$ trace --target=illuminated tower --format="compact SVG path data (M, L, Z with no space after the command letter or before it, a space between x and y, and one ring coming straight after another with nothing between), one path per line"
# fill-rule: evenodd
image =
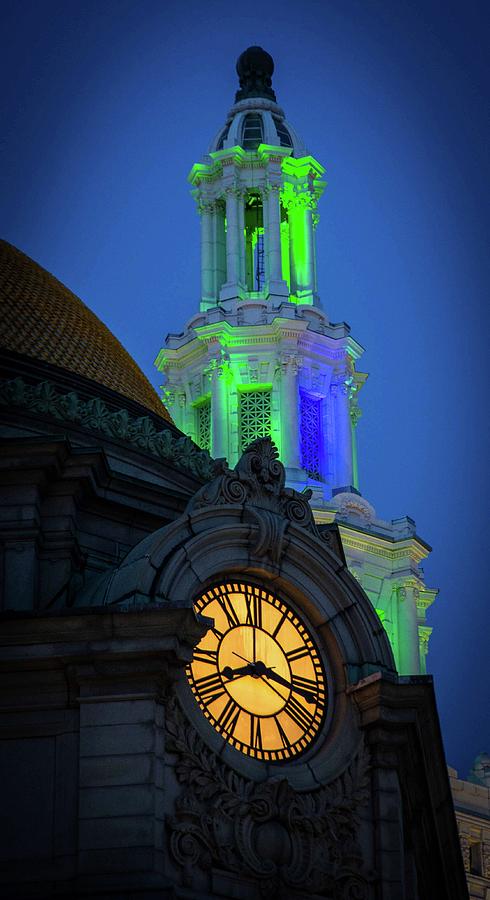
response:
M312 504L318 523L338 522L348 565L370 597L390 637L399 671L408 674L423 673L430 629L425 624L426 610L438 592L426 589L420 564L431 549L415 535L415 524L408 516L387 522L377 519L373 507L360 495L357 459L356 427L360 414L358 394L368 376L355 368L363 351L345 323L331 323L319 300L316 273L317 205L325 187L323 166L311 156L278 104L272 87L273 59L260 47L250 47L236 62L240 86L225 123L213 140L206 156L192 167L189 178L201 221L201 308L179 335L169 334L155 364L166 375L165 400L177 426L216 458L223 457L234 467L244 448L258 437L270 435L277 446L291 487L312 490Z

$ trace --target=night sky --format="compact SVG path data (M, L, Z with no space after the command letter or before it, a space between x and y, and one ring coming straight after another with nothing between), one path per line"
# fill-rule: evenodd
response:
M371 374L360 398L364 414L358 426L361 490L383 519L412 515L419 535L434 548L425 568L427 586L441 589L427 620L434 627L427 666L434 675L448 762L466 774L477 752L490 749L488 687L489 454L487 349L490 270L489 119L490 20L487 3L420 0L334 0L327 2L176 3L152 0L19 0L3 3L0 171L0 234L30 255L78 294L118 336L156 386L160 383L152 364L167 331L179 331L199 307L199 221L185 180L192 164L200 159L232 104L236 88L235 59L249 44L260 44L275 57L275 92L289 119L327 171L328 186L320 205L318 234L319 284L323 304L332 321L346 320L366 351L359 368Z

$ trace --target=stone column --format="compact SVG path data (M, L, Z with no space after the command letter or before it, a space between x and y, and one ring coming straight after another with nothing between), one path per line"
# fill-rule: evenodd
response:
M350 416L350 388L347 375L343 373L338 376L336 381L331 384L330 390L333 401L335 428L335 488L350 488L353 484L352 426Z
M240 285L245 286L246 284L246 271L245 248L245 201L246 193L241 192L238 194L237 207L237 221L238 243L238 281Z
M228 398L229 364L223 352L219 357L212 359L204 372L207 376L211 385L211 453L214 458L228 457L229 451L229 433Z
M417 611L418 587L408 580L397 588L398 615L399 674L404 675L416 675L420 674L419 636L418 632Z
M357 450L357 439L356 430L358 421L362 414L361 410L357 404L357 400L354 396L350 402L351 435L352 453L352 485L359 491L358 455Z
M226 268L227 274L226 281L222 288L221 295L222 299L231 299L238 296L238 285L240 277L240 247L239 224L239 205L240 195L235 187L228 187L226 190L226 218L227 222L226 239Z
M297 353L284 353L281 358L280 407L281 427L281 437L282 449L281 456L283 464L289 469L301 469L300 451L299 404L298 371L302 364L302 360Z
M214 230L214 248L215 290L217 299L223 285L226 281L226 248L225 225L225 210L223 201L219 200L215 203L213 220Z
M281 250L280 219L279 193L280 185L270 185L267 191L268 219L269 242L268 251L268 277L270 283L282 281Z
M214 246L213 222L214 216L214 204L209 202L201 202L199 208L201 219L201 294L202 308L206 309L210 306L216 304L214 257L215 253Z
M300 302L312 304L315 287L314 258L314 236L312 215L313 197L308 193L302 193L288 199L288 215L290 242L290 256L291 290L297 297Z

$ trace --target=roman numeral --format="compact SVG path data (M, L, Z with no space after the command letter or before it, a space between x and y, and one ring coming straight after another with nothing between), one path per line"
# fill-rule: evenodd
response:
M261 731L261 719L252 714L251 715L250 741L250 745L257 750L262 751L263 749L263 745Z
M287 735L282 726L280 722L276 716L274 716L274 720L279 733L282 745L284 749L290 749L290 742Z
M318 693L318 687L316 681L304 677L298 676L293 673L292 676L292 686L293 690L296 688L303 691L307 691L311 693L316 701Z
M287 617L286 611L285 613L284 611L275 629L272 634L272 637L275 638L280 630L285 621Z
M233 734L237 722L240 715L240 709L231 698L230 698L217 719L217 725L221 731L227 731L230 735Z
M217 650L208 650L197 647L194 653L193 660L195 662L199 662L216 665L217 663Z
M219 599L220 604L227 619L230 628L238 626L240 623L236 612L230 600L226 595L222 595Z
M259 628L262 628L262 600L259 595L247 593L245 597L247 611L245 624L250 625L254 625Z
M226 693L219 674L215 673L211 675L202 677L195 681L195 686L202 700L207 703L210 703L218 699Z
M301 705L296 699L292 693L284 710L295 723L299 727L305 732L309 729L311 722L311 716Z
M290 663L308 656L311 654L306 646L302 646L289 651L285 654L287 658L289 663Z

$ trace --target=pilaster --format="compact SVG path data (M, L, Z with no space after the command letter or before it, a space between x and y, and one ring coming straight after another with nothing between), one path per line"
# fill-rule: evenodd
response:
M299 400L298 373L303 363L301 356L295 352L284 352L280 359L280 412L281 426L282 460L286 468L289 478L293 480L305 475L300 470Z

